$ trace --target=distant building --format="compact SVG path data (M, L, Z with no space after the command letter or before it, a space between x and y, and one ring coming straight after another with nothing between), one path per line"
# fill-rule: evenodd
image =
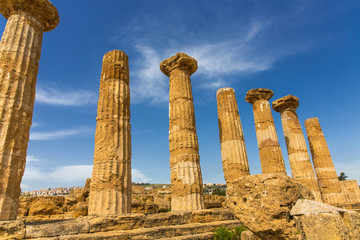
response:
M79 189L81 189L84 187L70 187L68 188L61 187L57 188L50 188L38 190L30 191L25 191L21 193L21 195L32 196L62 196L70 194L71 191Z

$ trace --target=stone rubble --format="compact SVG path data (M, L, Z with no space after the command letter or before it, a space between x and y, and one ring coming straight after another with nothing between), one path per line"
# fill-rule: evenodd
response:
M289 177L281 173L271 174L250 175L239 178L237 182L233 182L227 189L227 206L240 222L245 225L248 229L261 239L296 239L296 233L295 222L290 217L290 211L296 203L298 199L309 199L313 201L314 197L308 188L294 181Z

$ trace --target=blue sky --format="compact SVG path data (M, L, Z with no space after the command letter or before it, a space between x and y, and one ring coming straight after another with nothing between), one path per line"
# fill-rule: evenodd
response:
M352 179L360 180L359 116L360 56L360 2L356 0L343 2L329 0L311 1L242 1L200 1L150 0L146 1L84 0L70 1L52 0L60 15L60 23L55 30L44 34L33 121L28 149L27 163L22 185L23 191L48 187L83 185L86 178L91 176L96 120L96 114L102 58L105 53L114 49L124 50L129 56L130 66L133 182L170 183L168 140L168 79L159 69L159 63L177 52L184 52L197 59L199 68L192 78L197 130L199 139L201 168L204 182L224 182L221 160L216 105L216 90L222 87L231 87L235 89L244 132L251 174L261 173L252 109L251 105L244 100L247 91L254 88L268 88L274 91L273 101L290 93L300 98L300 106L297 111L303 129L306 118L318 117L328 143L337 172L344 172ZM288 172L291 176L279 112L272 112ZM0 30L4 29L7 20L0 17Z

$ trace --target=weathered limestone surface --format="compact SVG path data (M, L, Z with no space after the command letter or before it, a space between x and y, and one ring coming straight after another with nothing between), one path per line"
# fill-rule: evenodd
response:
M225 209L214 209L212 210L180 211L155 214L134 214L134 213L122 215L100 216L90 216L69 220L53 220L42 222L30 222L16 221L7 221L0 225L0 238L2 239L11 236L13 237L9 239L75 239L156 239L162 239L168 237L176 237L194 235L194 240L197 239L196 234L211 233L209 238L203 239L211 239L212 233L217 227L222 226L233 227L241 223L233 218L235 216ZM187 240L193 238L183 238Z
M241 234L241 240L261 240L260 238L253 234L250 230L245 230L247 231L243 231Z
M341 192L341 188L331 156L331 155L321 128L318 118L310 118L305 121L305 126L309 143L310 149L317 178L320 189L324 203L338 205L344 204L345 202L344 196Z
M290 212L291 216L295 219L296 227L302 240L310 240L314 239L319 240L328 240L332 239L343 240L358 240L360 236L360 214L356 212L335 207L315 201L300 199L297 202Z
M104 54L100 84L100 88L97 115L97 123L95 137L94 163L90 190L89 203L89 215L105 215L129 213L131 210L131 147L130 104L129 73L128 56L122 51L118 50L114 50Z
M16 219L20 193L20 185L24 170L26 158L27 145L29 140L29 132L32 121L33 109L35 97L35 88L41 52L42 37L44 31L49 31L55 28L59 21L58 13L55 7L47 0L1 0L0 5L0 12L8 20L0 44L0 220L5 220Z
M347 206L346 207L348 208L360 210L360 191L358 183L356 180L343 180L345 181L340 181L341 191L344 195Z
M272 115L270 105L268 101L273 95L272 91L268 89L258 88L260 89L253 89L248 91L246 95L245 100L253 105L253 109L255 125L256 132L260 156L261 165L262 169L262 173L281 173L286 174L285 164L283 158L276 131Z
M5 240L9 239L13 240L14 239L24 239L25 237L25 225L23 221L17 220L14 220L10 221L0 221L0 239Z
M169 138L170 158L171 180L171 189L172 193L171 210L195 210L204 208L203 191L203 187L199 156L198 138L196 132L195 116L190 76L197 70L197 64L196 60L183 53L178 53L160 63L160 70L166 75L170 77L169 90Z
M222 161L223 165L224 176L227 183L235 182L238 177L249 175L249 167L245 143L241 122L234 89L230 88L222 88L217 91L217 99L218 119L221 150Z
M296 111L299 105L299 100L296 96L288 95L273 102L272 105L273 109L281 114L281 118L287 149L293 179L309 188L315 196L315 200L322 202L321 194L319 188L314 171L313 167L310 160L310 156L308 152L305 140L298 117Z
M281 173L275 174L266 174L245 176L239 179L227 187L227 205L233 214L252 232L261 239L297 239L297 231L294 220L290 218L290 211L298 199L314 199L310 190L306 187L296 182L291 178Z

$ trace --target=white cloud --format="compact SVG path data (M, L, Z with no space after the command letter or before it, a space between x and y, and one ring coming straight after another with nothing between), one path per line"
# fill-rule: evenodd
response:
M33 129L34 128L41 126L41 124L37 122L32 122L31 128Z
M92 165L77 165L61 166L54 169L49 172L37 166L32 166L31 162L27 162L23 179L23 184L29 187L34 184L43 187L50 187L54 183L60 186L62 185L68 185L73 182L75 186L75 182L81 182L85 183L87 178L91 177ZM49 185L43 185L47 183Z
M216 76L263 71L270 68L273 62L282 56L271 54L272 50L270 49L266 49L262 42L257 41L257 38L261 33L265 27L255 21L249 28L248 31L236 38L226 41L222 41L202 44L202 45L189 46L184 48L184 52L188 53L198 61L198 74L202 74L210 78ZM216 81L216 79L212 79L211 81Z
M139 183L148 183L152 180L142 172L141 171L136 169L132 169L132 182Z
M40 162L40 160L32 156L29 156L29 154L26 158L26 162Z
M27 191L31 190L29 186L26 184L21 183L21 187L20 185L22 191Z
M31 166L30 163L29 165L27 161L23 178L23 181L30 180L45 180L46 178L46 173L44 172L38 167Z
M62 166L57 168L53 171L48 174L47 173L47 177L51 179L53 181L68 182L72 182L82 180L85 182L86 179L91 177L91 176L93 165L71 165L69 166Z
M162 60L163 60L155 49L144 45L136 45L135 48L142 55L136 63L134 71L134 75L130 77L135 81L130 80L131 87L131 91L132 103L142 102L149 100L154 104L168 102L168 81L165 76L160 70L159 65Z
M90 128L82 127L81 128L75 129L71 129L55 131L45 132L31 131L30 136L30 140L53 140L65 138L71 136L87 133L91 132L91 130Z
M32 156L28 156L24 174L21 185L23 191L30 190L38 190L43 188L52 187L80 186L85 184L86 179L91 177L93 165L73 165L59 166L49 171L43 168L39 165L40 160ZM152 180L138 169L132 169L132 182L149 182Z
M37 87L36 96L36 102L42 104L61 106L79 106L97 103L97 94L91 91L86 91L82 90L78 91L65 91L53 88L47 87L45 88L41 87Z
M265 24L259 21L253 21L248 26L244 26L245 31L230 39L226 40L206 40L200 44L191 42L184 44L173 41L170 47L163 46L157 47L148 45L145 43L138 43L134 45L135 49L139 52L141 56L137 62L133 75L133 83L131 89L134 103L147 101L154 104L168 102L168 78L160 71L159 66L161 61L179 52L183 52L196 59L198 63L198 69L196 73L197 78L200 82L197 86L208 89L217 89L229 84L229 80L225 81L230 76L238 74L245 74L254 73L270 69L276 61L286 56L306 51L309 49L311 44L306 42L300 43L291 41L285 42L267 40L272 38L271 26L270 21Z

